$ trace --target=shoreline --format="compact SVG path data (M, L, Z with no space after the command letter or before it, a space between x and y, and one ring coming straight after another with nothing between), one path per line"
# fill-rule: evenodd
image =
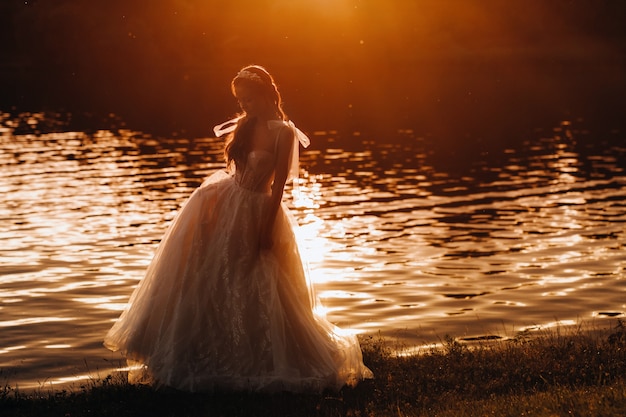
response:
M474 337L464 336L439 335L437 341L409 344L400 338L394 338L376 333L365 333L358 336L364 356L373 349L378 352L383 352L386 358L400 358L404 359L430 355L447 353L451 346L468 350L492 349L504 345L514 345L561 338L578 338L583 337L599 339L607 339L616 333L626 339L626 320L623 316L600 320L574 322L570 320L562 322L556 321L543 326L528 326L511 334L503 331L501 335L494 332L486 335ZM14 392L22 394L40 396L82 392L87 387L96 387L107 379L124 380L127 367L124 358L120 356L118 365L105 368L91 369L86 360L83 372L47 378L43 383L38 378L21 380L21 384L13 382L10 375L5 375L5 370L0 367L0 386L6 392Z
M453 339L445 340L442 348L417 356L404 357L390 350L383 340L372 337L362 338L365 364L376 374L374 379L361 382L354 388L344 387L341 391L310 394L230 392L190 393L128 384L123 378L109 376L84 386L78 391L26 394L5 387L0 393L0 409L5 417L19 416L78 415L122 416L127 415L173 416L220 415L227 416L272 415L291 416L399 416L439 415L456 417L486 415L513 416L524 410L529 415L543 416L560 415L596 416L623 415L626 405L626 322L618 318L616 326L609 331L590 333L579 327L570 332L550 332L533 339L485 344L472 349Z

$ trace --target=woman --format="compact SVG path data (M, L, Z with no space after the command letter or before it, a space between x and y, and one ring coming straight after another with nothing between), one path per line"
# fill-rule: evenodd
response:
M130 298L129 305L105 337L105 346L126 356L132 365L129 380L136 382L148 382L190 391L221 389L272 391L318 391L356 384L360 379L373 377L370 371L363 363L357 337L341 335L338 329L318 313L299 253L288 211L281 202L284 186L295 166L292 162L297 153L297 137L306 146L309 140L286 117L282 109L281 97L272 76L262 67L250 66L241 70L233 80L231 86L243 112L241 116L215 128L218 135L233 131L224 151L230 173L222 171L213 174L194 192L173 221L160 244L145 276Z

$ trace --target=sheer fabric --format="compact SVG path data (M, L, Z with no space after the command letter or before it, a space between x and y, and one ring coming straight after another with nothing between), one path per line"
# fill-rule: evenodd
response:
M297 128L292 121L275 120L271 120L267 123L270 130L279 128L286 124L292 128L294 132L294 143L292 147L292 153L290 163L290 168L288 177L288 181L294 180L298 177L299 167L299 144L306 148L310 145L310 140L307 135ZM233 132L236 128L239 121L244 116L239 116L215 126L213 130L217 137Z
M189 391L224 389L268 391L320 391L326 388L337 389L346 384L354 385L361 379L373 376L363 363L359 344L355 336L346 336L317 311L313 294L298 249L293 230L295 224L284 205L279 209L273 231L274 246L269 250L259 250L261 220L270 200L270 186L273 178L274 154L266 151L249 153L245 170L230 174L220 171L210 176L190 197L173 221L160 244L145 276L133 293L126 309L105 337L105 346L126 356L130 365L136 365L129 375L131 382L162 384Z

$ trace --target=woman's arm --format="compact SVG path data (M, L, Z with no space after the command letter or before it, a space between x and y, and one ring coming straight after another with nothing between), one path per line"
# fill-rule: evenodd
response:
M267 207L266 216L262 225L260 240L260 245L261 249L269 249L273 245L272 236L272 232L277 213L281 203L285 185L289 172L289 164L291 160L292 148L294 145L294 130L289 127L280 129L278 140L274 171L275 171L271 192L271 197L269 207Z

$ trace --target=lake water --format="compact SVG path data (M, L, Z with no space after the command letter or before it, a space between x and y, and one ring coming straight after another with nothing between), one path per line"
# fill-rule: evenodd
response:
M301 178L297 186L289 187L285 200L302 226L298 234L318 292L332 322L362 334L379 335L410 347L436 343L448 335L464 340L515 336L518 332L586 321L608 326L626 313L626 141L622 132L599 133L565 122L533 132L524 140L485 151L455 153L418 132L400 131L383 138L360 133L309 132L314 144L301 154ZM37 132L46 119L39 114L16 117L2 114L0 137L0 377L0 383L23 389L59 387L105 376L122 364L121 357L102 348L101 340L118 315L149 262L162 234L182 203L203 178L222 167L222 141L208 137L159 139L129 130Z

